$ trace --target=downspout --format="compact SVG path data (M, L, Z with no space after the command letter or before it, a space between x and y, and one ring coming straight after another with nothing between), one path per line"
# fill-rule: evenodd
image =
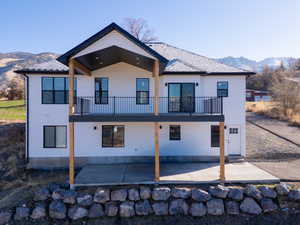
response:
M25 74L21 74L25 77L26 85L26 157L25 159L27 164L29 161L29 77Z

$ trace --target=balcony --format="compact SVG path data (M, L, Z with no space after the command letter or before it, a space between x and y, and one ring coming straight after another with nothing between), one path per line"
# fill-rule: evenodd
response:
M74 115L72 115L70 121L104 121L108 120L119 121L152 121L160 118L160 121L179 121L190 121L197 118L205 118L209 121L222 120L223 116L223 99L219 97L157 97L159 117L154 114L155 102L155 97L144 97L140 98L134 97L115 97L117 96L102 98L102 99L89 96L79 96L76 100Z

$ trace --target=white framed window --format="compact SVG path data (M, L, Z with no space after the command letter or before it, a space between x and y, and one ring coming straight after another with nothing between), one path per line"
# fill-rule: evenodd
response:
M50 126L48 125L43 127L43 147L46 148L66 148L67 146L67 126Z

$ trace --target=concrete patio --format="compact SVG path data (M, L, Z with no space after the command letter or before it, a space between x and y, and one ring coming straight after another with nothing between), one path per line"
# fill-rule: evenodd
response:
M137 184L154 184L154 164L144 164L125 164L103 165L90 165L84 166L75 178L75 186L114 185ZM215 183L219 183L219 163L161 163L161 179L159 183L172 184L197 184L201 183L206 184ZM225 165L226 183L276 183L280 181L278 178L259 168L247 162L242 162L240 163L228 163Z

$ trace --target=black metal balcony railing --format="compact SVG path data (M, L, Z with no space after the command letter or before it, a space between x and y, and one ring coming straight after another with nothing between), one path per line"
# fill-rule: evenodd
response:
M89 96L81 96L76 99L77 104L75 106L75 114L85 115L88 114L154 114L155 97L147 97L143 98L131 97L108 97L100 99ZM223 99L220 97L157 97L159 113L178 113L201 114L214 114L219 115L223 114Z

